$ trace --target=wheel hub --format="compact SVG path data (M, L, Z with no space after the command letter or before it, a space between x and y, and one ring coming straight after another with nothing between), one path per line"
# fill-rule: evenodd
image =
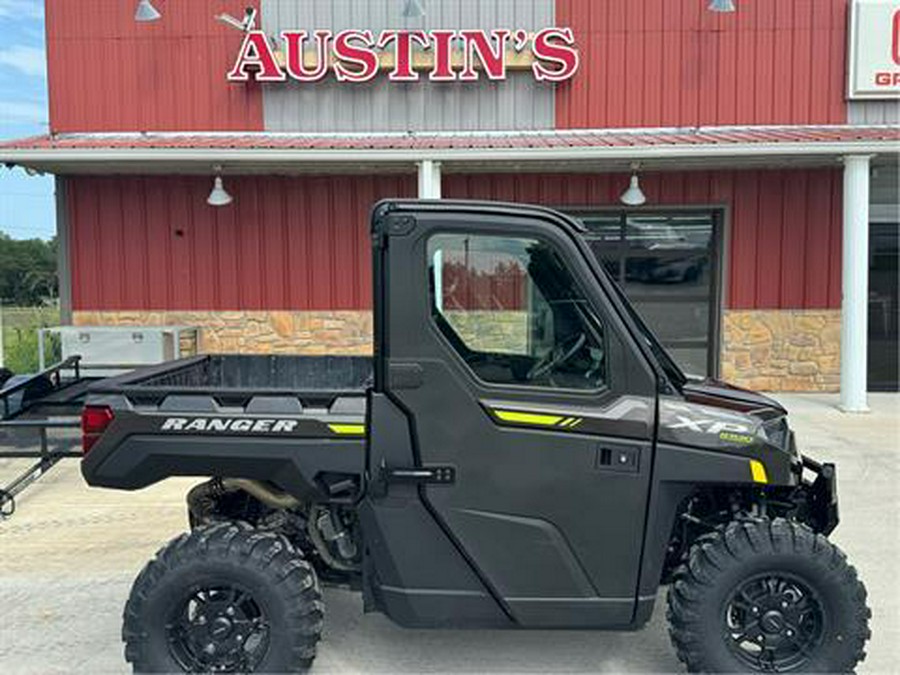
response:
M209 632L211 637L215 639L221 640L228 637L231 633L233 628L233 624L227 617L220 616L215 619Z
M779 634L784 630L785 622L781 612L774 610L770 610L764 615L760 622L762 628L766 633L773 634Z
M725 604L726 639L729 650L748 668L757 671L785 672L802 669L810 660L823 641L825 617L821 603L812 589L799 579L785 573L775 573L755 576L737 586Z
M247 591L236 588L219 586L195 591L179 606L166 628L170 651L181 667L188 672L250 672L260 663L268 648L268 624L260 606Z

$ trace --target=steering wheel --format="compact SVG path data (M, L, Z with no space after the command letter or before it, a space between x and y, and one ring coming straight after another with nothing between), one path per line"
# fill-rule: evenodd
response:
M557 345L552 349L539 361L529 370L526 376L527 380L533 380L550 372L570 359L581 350L586 341L586 335L582 332Z

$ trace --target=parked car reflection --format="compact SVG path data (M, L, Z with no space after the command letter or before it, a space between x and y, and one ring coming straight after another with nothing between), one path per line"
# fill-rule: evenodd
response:
M708 261L708 232L703 243L690 241L686 235L677 231L669 223L669 219L629 218L626 223L626 238L628 250L625 265L625 281L637 281L645 283L684 283L695 282L701 277L704 267Z

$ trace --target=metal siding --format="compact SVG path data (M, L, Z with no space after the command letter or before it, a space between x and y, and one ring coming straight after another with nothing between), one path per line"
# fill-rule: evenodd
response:
M555 104L552 85L536 83L528 73L510 73L505 82L433 83L423 79L413 84L390 83L383 74L365 84L336 83L331 75L321 83L307 84L292 83L267 85L263 88L265 129L270 131L323 132L518 129L553 128ZM409 19L402 16L403 2L399 0L372 0L365 2L262 0L262 21L267 34L276 34L288 28L328 28L335 31L351 28L367 28L377 35L380 30L399 27L422 28L519 28L532 29L554 25L554 0L531 0L524 2L509 0L429 0L425 18Z
M847 0L761 0L739 3L735 14L718 14L705 10L706 0L611 0L601 3L594 0L556 0L556 14L574 29L582 55L580 71L574 79L556 89L556 123L559 128L583 128L773 124L845 124L848 110L844 99L847 20Z
M773 170L645 173L641 182L650 206L725 205L729 210L729 227L726 293L725 304L730 309L807 309L840 307L841 173L839 169L813 169L809 170ZM621 207L617 199L627 185L628 176L620 174L494 174L490 175L448 175L444 176L443 195L447 198L472 198L535 203L559 207Z
M850 101L848 107L849 123L854 124L900 124L900 101Z
M875 205L888 205L894 207L900 219L900 164L896 160L892 163L879 165L872 170L870 189L870 204Z
M371 272L368 227L369 210L382 197L414 197L416 180L412 176L266 177L226 177L226 187L236 200L229 208L211 208L205 202L211 185L207 177L73 177L68 178L66 194L72 276L72 301L74 310L322 310L363 309L371 307Z
M258 7L259 0L156 1L164 19L147 25L133 21L135 2L119 0L46 0L49 101L51 130L58 133L83 131L262 130L262 97L259 87L229 84L225 77L241 44L241 33L212 19L222 11L241 16L245 6Z

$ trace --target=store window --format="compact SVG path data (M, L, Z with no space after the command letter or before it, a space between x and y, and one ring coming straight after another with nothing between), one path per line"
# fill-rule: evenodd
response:
M687 374L715 375L718 316L717 258L718 214L714 212L683 212L599 213L582 212L574 214L586 225L589 246L608 273L622 288L626 295L675 360Z
M607 366L603 327L556 251L550 244L535 239L477 235L436 235L429 241L428 252L432 316L438 329L478 378L489 383L581 390L598 390L606 383Z

